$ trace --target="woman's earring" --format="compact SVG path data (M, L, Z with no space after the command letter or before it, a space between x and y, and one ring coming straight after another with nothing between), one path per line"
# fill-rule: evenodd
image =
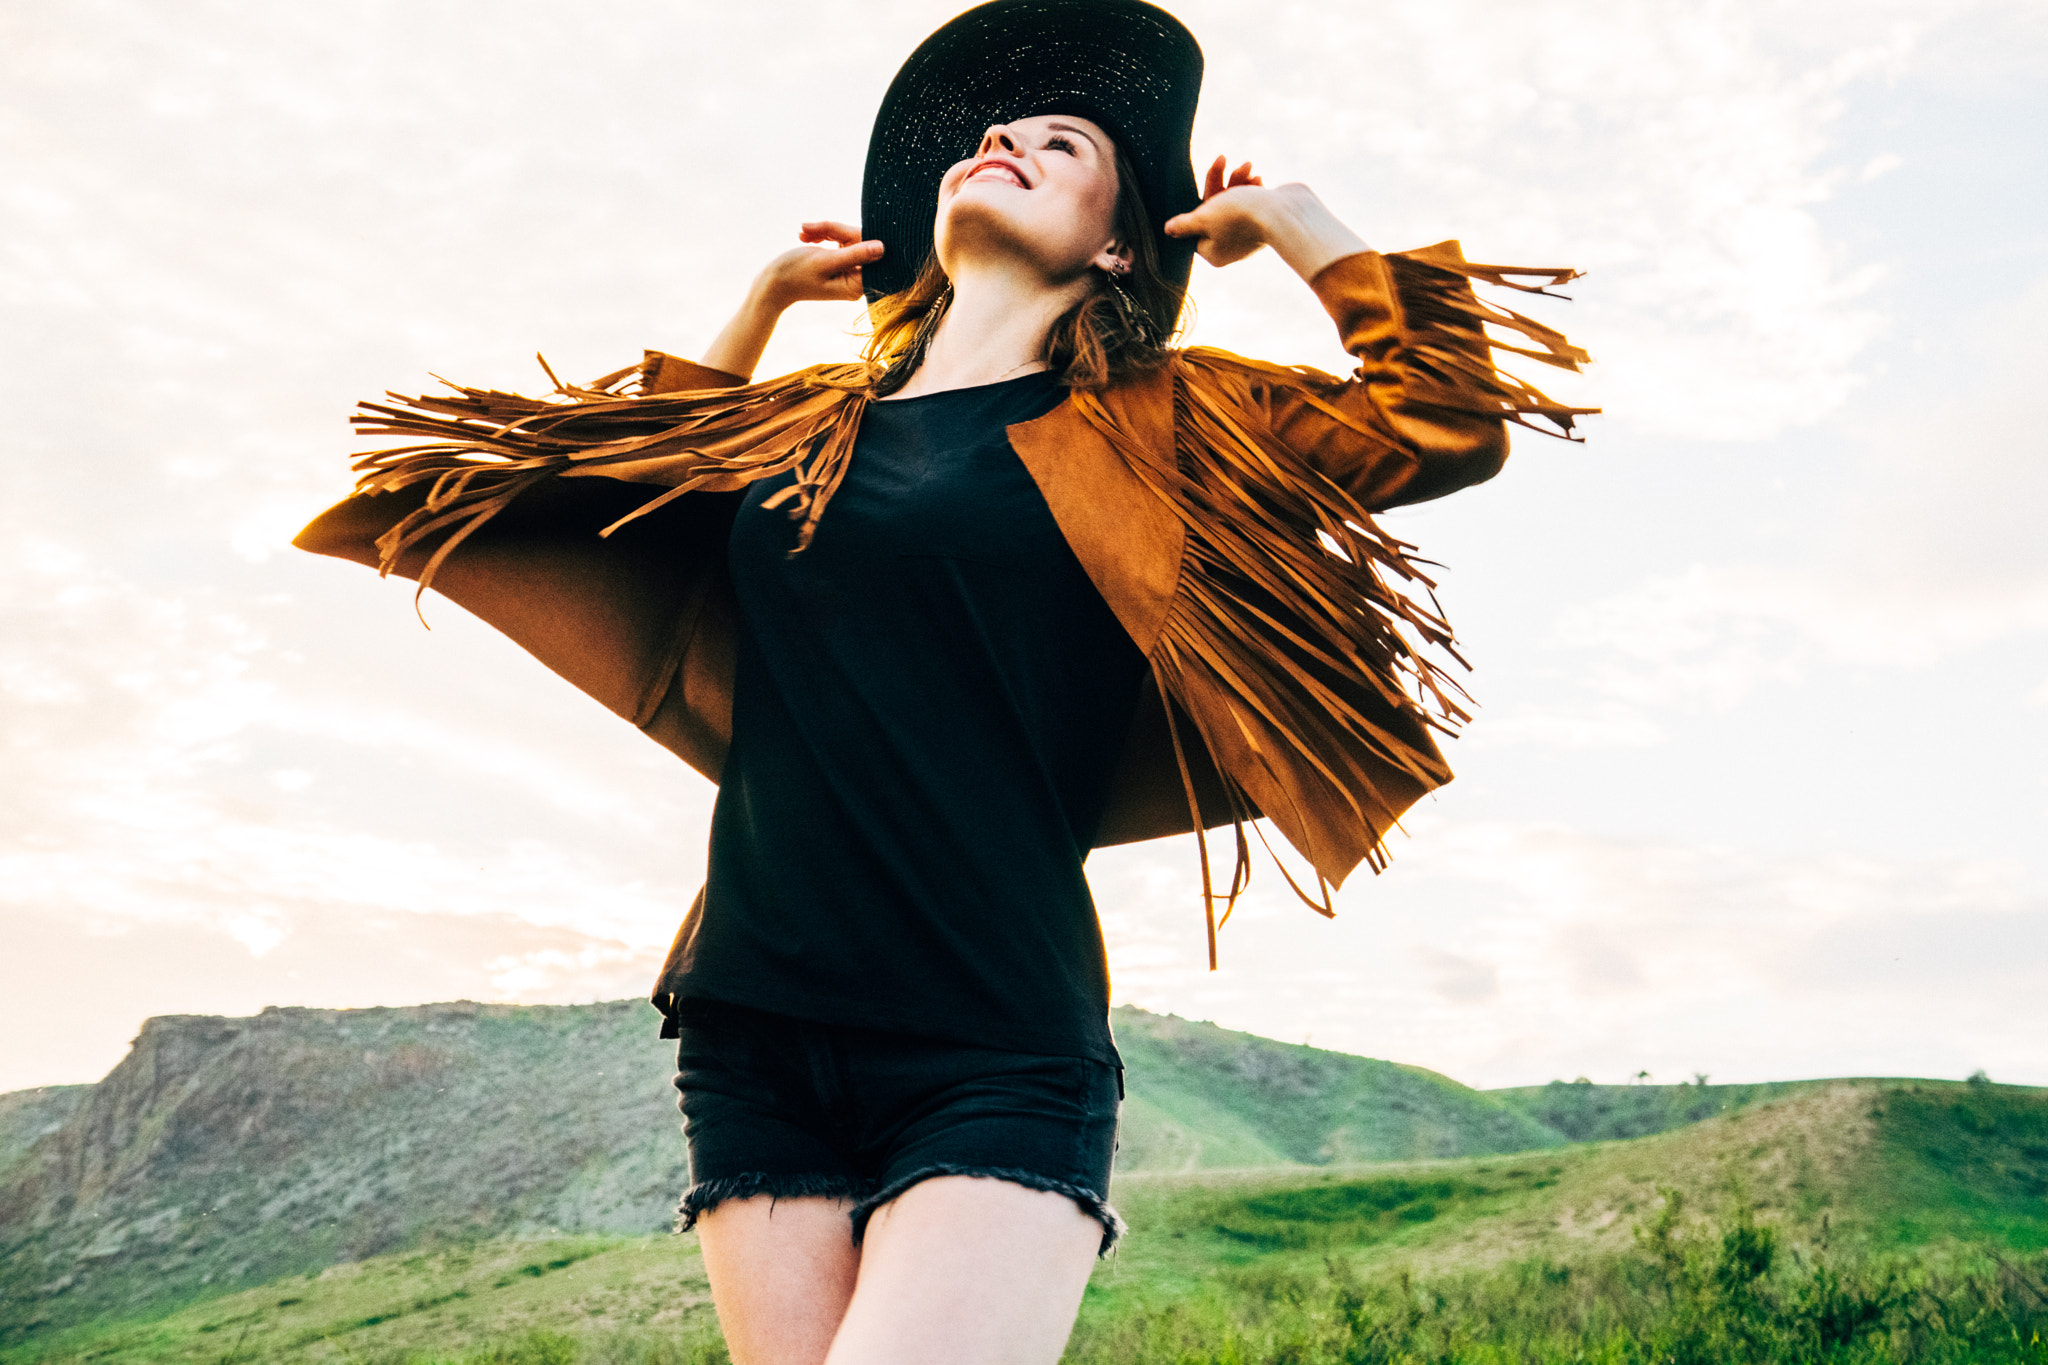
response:
M909 352L913 367L922 360L930 345L938 325L950 303L953 293L949 282L938 296L920 323Z
M1136 336L1142 344L1149 346L1155 345L1149 320L1120 282L1120 276L1129 269L1127 265L1106 276L1113 305L1125 330Z
M911 344L888 368L874 384L873 392L878 396L885 396L902 387L921 364L953 295L949 282L921 320Z

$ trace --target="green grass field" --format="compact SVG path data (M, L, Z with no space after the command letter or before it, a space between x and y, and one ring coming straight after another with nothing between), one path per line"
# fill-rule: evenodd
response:
M1818 1086L1653 1137L1460 1160L1129 1175L1113 1191L1134 1232L1093 1279L1067 1359L1092 1365L1419 1362L2021 1361L2048 1364L2048 1096L2013 1088L1919 1082ZM377 1257L190 1305L150 1321L82 1326L0 1355L5 1362L191 1362L362 1362L366 1365L703 1365L724 1359L692 1237L500 1238L435 1251Z

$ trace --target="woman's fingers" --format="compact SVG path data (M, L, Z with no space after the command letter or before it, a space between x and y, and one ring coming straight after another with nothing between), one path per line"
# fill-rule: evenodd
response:
M1198 238L1197 251L1213 265L1227 265L1254 253L1266 244L1261 210L1265 192L1262 179L1253 172L1252 162L1246 161L1231 170L1226 156L1218 155L1206 171L1202 204L1167 221L1162 227L1169 236Z
M1227 205L1219 206L1212 197L1194 209L1171 218L1162 225L1162 229L1169 237L1210 237L1225 226L1231 214Z
M830 220L819 220L801 224L799 238L802 242L813 243L827 241L835 242L843 246L856 244L861 241L861 233L857 226Z
M877 259L883 254L883 245L878 241L858 241L835 248L812 248L813 258L825 263L827 268L835 270L858 265Z
M791 248L777 256L764 270L763 281L771 295L783 306L805 301L857 300L862 295L862 268L884 256L884 244L874 240L863 241L849 224L805 224L806 233L829 227L833 232L815 231L819 243ZM842 233L853 240L842 245Z
M883 253L882 243L873 241L856 241L835 249L812 248L810 265L819 273L815 297L829 301L851 301L860 298L863 292L863 266L879 258Z
M801 267L820 280L836 280L849 274L857 278L861 267L880 258L883 253L882 244L878 242L857 242L848 246L798 248L805 253L801 260Z
M856 278L864 265L880 257L882 253L880 242L862 242L835 250L818 252L815 260L828 278L837 278L850 274Z
M1207 170L1202 197L1206 200L1222 193L1227 189L1247 185L1262 185L1262 179L1252 173L1252 164L1248 161L1226 174L1228 165L1226 156L1219 155Z
M1272 193L1255 184L1247 182L1227 186L1195 209L1168 220L1162 227L1169 236L1197 238L1196 249L1211 265L1224 266L1253 254L1266 244L1262 213L1263 197Z

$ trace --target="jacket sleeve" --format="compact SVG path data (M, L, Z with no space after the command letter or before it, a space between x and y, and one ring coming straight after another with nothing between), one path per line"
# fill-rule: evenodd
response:
M744 386L749 382L746 378L712 368L663 352L648 350L640 367L640 391L647 395L684 391Z
M1493 477L1508 456L1507 422L1535 427L1530 418L1541 417L1569 437L1574 417L1594 410L1561 406L1494 366L1495 348L1575 371L1589 357L1552 328L1477 299L1470 282L1475 278L1530 292L1545 293L1541 284L1517 283L1517 276L1561 284L1576 272L1471 265L1454 241L1407 253L1362 252L1341 258L1319 272L1310 285L1337 325L1345 347L1360 363L1346 381L1304 370L1288 371L1286 382L1254 380L1254 395L1282 444L1308 459L1371 511L1431 499ZM1487 325L1520 334L1531 346L1511 346L1488 338Z

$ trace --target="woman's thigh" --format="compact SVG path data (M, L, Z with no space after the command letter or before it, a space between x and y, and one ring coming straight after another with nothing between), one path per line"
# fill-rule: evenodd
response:
M1102 1224L1067 1196L985 1177L945 1176L923 1180L873 1212L859 1256L857 1283L828 1356L829 1365L1052 1365L1063 1351L1103 1236Z
M705 1266L722 1329L735 1365L817 1365L825 1360L855 1290L861 1254L851 1243L848 1214L853 1201L818 1197L778 1198L761 1195L724 1201L700 1214L696 1222Z

